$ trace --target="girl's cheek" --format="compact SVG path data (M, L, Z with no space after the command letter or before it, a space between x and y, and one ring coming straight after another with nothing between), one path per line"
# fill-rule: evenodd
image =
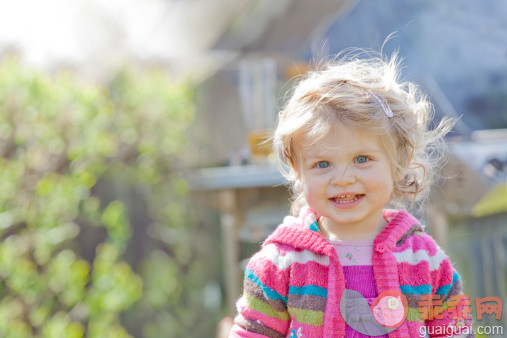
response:
M322 176L312 175L308 175L308 176L305 181L306 182L305 186L310 187L315 187L315 185L319 184L323 181L323 177Z

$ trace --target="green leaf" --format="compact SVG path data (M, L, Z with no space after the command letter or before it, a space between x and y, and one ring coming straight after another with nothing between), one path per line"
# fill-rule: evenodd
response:
M125 208L120 201L113 201L106 207L102 215L102 222L104 223L112 242L118 249L123 250L125 246L127 241L131 235L131 231L127 216L125 214Z

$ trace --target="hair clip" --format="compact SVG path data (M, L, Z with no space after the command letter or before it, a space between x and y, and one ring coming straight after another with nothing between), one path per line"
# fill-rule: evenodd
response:
M393 117L393 113L386 101L379 95L376 93L368 89L367 90L376 100L379 103L383 110L385 114L389 117Z

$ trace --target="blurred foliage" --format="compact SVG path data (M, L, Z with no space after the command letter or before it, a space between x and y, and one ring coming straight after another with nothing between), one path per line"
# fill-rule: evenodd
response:
M205 251L196 244L197 223L191 211L188 185L174 171L182 165L178 157L185 149L186 130L193 118L192 87L184 84L175 84L165 72L125 68L106 86L94 86L81 83L66 72L51 76L23 67L15 58L5 57L0 65L0 337L109 337L142 336L149 337L208 336L216 318L209 318L202 306L202 290L206 283L203 264Z

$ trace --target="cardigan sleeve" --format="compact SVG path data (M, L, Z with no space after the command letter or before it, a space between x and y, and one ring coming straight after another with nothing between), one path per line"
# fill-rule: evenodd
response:
M272 243L265 246L251 258L245 270L243 294L237 303L238 314L235 319L235 323L229 337L285 337L289 326L289 314L287 310L287 300L289 285L290 262L288 262L280 252L280 247L276 244Z
M437 254L443 257L438 268L435 272L432 289L432 296L434 300L434 313L433 318L426 319L425 324L428 330L430 337L444 336L453 337L474 337L472 325L472 309L470 300L468 295L463 295L462 279L450 262L449 258L437 244L431 238L432 245L436 248Z

